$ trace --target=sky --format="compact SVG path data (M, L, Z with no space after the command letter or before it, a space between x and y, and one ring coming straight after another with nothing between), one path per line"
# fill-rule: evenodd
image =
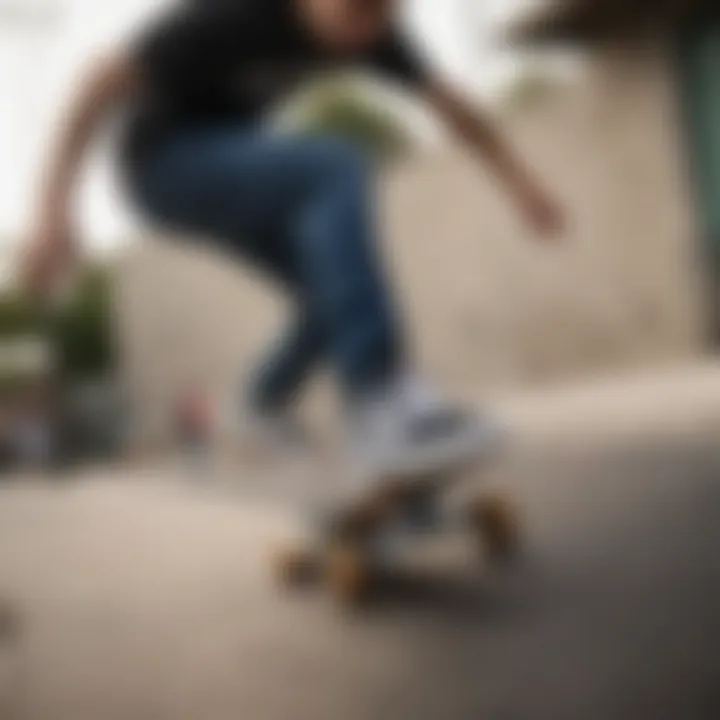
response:
M90 61L94 53L128 36L143 19L157 10L167 0L0 0L0 213L0 248L22 236L28 226L38 176L54 127L82 67ZM407 0L407 23L427 50L431 59L443 73L472 95L489 95L516 70L516 60L498 52L493 42L494 33L499 23L531 0ZM132 235L135 225L118 198L108 160L108 142L96 152L89 166L82 191L82 230L96 250L115 248L119 239Z

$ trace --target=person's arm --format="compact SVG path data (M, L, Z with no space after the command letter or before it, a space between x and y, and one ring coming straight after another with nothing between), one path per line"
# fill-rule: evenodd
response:
M98 129L114 106L122 102L137 87L137 73L131 60L122 54L95 63L92 69L79 86L62 123L43 178L33 233L29 247L27 279L32 289L39 293L47 291L71 259L76 250L73 232L73 201L83 161Z
M564 223L563 215L558 205L518 159L489 118L442 82L432 81L427 84L426 94L432 106L455 134L477 152L516 200L520 209L535 229L542 235L546 236L561 231Z
M252 3L241 13L235 4L210 5L182 5L171 8L132 40L123 52L101 63L96 63L79 88L64 122L46 174L27 270L28 280L39 291L47 290L71 258L74 250L72 227L73 196L82 162L97 130L110 110L136 91L186 99L204 91L207 77L222 69L226 50L237 45L250 49L262 44L262 15Z

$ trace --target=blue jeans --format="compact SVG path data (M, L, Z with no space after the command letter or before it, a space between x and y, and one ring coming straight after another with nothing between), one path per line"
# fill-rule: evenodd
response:
M296 308L291 327L253 376L250 402L264 409L278 409L292 400L318 365L327 360L337 373L345 391L351 396L381 383L398 370L402 351L401 333L376 248L373 214L371 170L363 153L350 142L330 137L276 137L255 128L221 126L178 130L147 150L128 172L131 193L146 215L169 228L188 231L228 249L272 276L288 291Z

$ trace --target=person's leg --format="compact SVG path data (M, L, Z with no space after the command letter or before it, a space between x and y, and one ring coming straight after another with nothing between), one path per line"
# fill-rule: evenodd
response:
M400 371L403 361L403 336L379 255L375 237L373 184L367 160L359 149L346 142L320 139L308 144L308 149L315 165L315 190L297 210L294 233L310 316L327 332L329 348L347 396L351 399L385 384Z
M441 466L480 449L482 439L472 416L457 411L416 383L408 381L401 333L376 251L372 214L371 180L364 157L353 145L338 140L318 138L277 138L235 130L212 130L179 135L156 151L142 174L137 193L155 216L173 225L214 237L249 256L267 256L261 238L272 238L281 250L269 261L278 276L287 280L288 269L298 306L303 308L320 340L317 347L326 354L339 376L347 398L352 443L369 465L369 474L374 477Z
M131 189L142 210L153 219L174 228L195 231L204 238L250 264L279 285L298 305L287 328L271 346L241 388L242 396L238 398L243 408L242 412L253 423L266 418L271 420L286 410L299 395L306 380L324 356L325 342L319 325L301 306L298 271L291 245L283 235L281 216L276 216L263 223L255 222L239 203L233 201L232 189L240 190L239 176L243 173L241 158L243 148L259 140L257 130L225 127L184 133L135 170L131 179ZM249 196L246 186L242 191L245 198ZM224 155L223 161L217 162L218 154Z
M242 254L256 266L280 283L295 301L297 305L287 326L270 346L249 376L248 382L243 383L241 402L245 412L258 419L263 416L272 420L292 410L308 379L325 358L326 345L324 333L317 319L306 310L299 287L300 283L298 270L290 242L282 237L256 238L251 247Z
M325 357L325 344L324 335L318 322L306 312L298 309L289 326L272 345L250 375L245 394L244 403L251 412L276 416L285 412L293 406L304 388L306 381Z
M370 220L369 178L363 155L346 141L318 138L277 138L250 131L210 129L178 135L149 157L134 183L137 197L154 218L181 229L198 232L264 266L291 289L304 313L300 332L290 341L271 375L290 394L324 350L330 355L344 386L351 395L372 384L379 383L395 369L399 346L397 328L375 251Z

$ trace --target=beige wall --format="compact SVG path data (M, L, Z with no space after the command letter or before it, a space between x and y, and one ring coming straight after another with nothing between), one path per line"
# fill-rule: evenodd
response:
M696 351L699 339L698 289L693 219L671 77L660 59L604 57L596 62L586 83L512 120L509 129L546 182L557 192L570 212L570 233L564 245L541 247L531 238L513 214L513 208L488 178L481 176L462 158L442 159L397 181L390 207L392 234L427 361L445 376L456 375L467 385L486 379L533 380L673 359ZM455 348L450 358L445 348Z
M508 120L508 129L569 210L571 230L564 244L541 246L530 238L504 195L458 151L418 158L387 179L383 215L389 253L414 330L422 365L452 388L479 390L520 383L547 382L590 373L618 371L635 365L671 362L700 352L702 328L691 208L670 75L659 55L640 58L602 56L585 81ZM177 244L149 240L135 248L123 261L120 286L128 382L146 425L161 429L170 398L185 378L198 377L210 382L218 396L226 396L238 374L245 368L282 317L281 306L265 286L215 258L178 250Z

